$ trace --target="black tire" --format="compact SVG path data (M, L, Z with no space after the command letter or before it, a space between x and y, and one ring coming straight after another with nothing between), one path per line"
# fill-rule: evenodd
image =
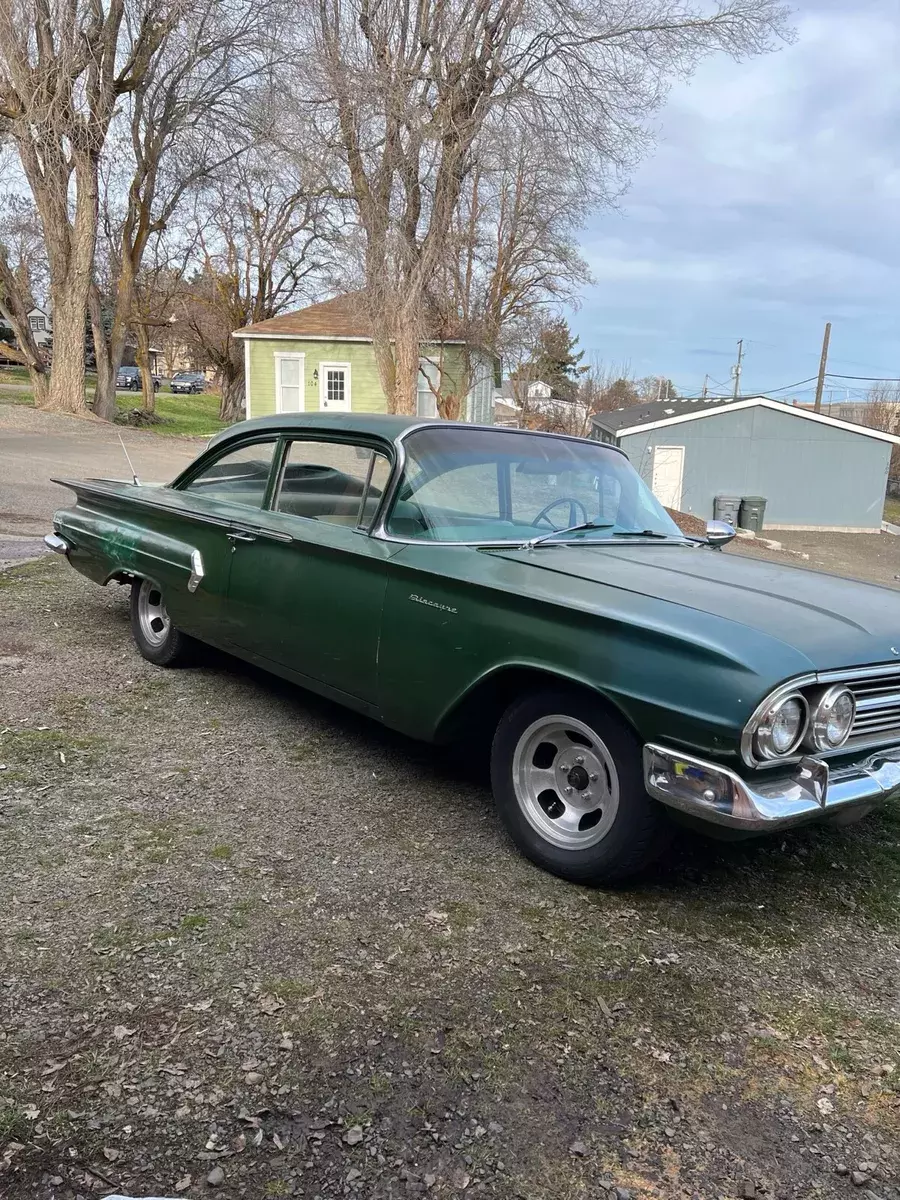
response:
M534 692L511 704L498 724L491 751L491 785L501 820L518 848L535 864L568 881L591 885L616 882L640 872L658 858L672 834L665 808L646 794L643 779L641 743L629 725L605 703L579 691L562 688ZM571 798L548 787L532 800L541 784L533 782L535 768L567 783ZM588 730L595 743L575 729L563 733L566 718ZM544 730L563 744L558 752L555 742L541 739ZM597 782L581 781L592 764L597 770L586 778ZM580 758L582 764L565 773L563 769ZM558 828L553 822L565 818L569 828ZM568 838L571 844L561 845L551 838ZM598 837L594 844L580 844ZM568 740L571 733L581 741ZM564 720L550 723L558 715Z
M178 666L187 664L193 656L194 645L193 640L176 628L166 612L161 590L151 580L135 580L131 589L130 609L131 629L136 644L142 656L150 662L160 666ZM148 618L157 606L161 610L156 629Z

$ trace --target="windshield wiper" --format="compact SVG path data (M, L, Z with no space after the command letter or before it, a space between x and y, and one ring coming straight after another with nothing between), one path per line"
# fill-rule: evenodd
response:
M616 537L645 537L661 539L668 539L674 535L648 529L643 530L619 531L614 532L611 536Z
M614 522L604 522L606 523L588 521L565 528L553 531L534 539L524 542L522 548L532 549L556 537L566 534L595 529L607 529L613 527Z

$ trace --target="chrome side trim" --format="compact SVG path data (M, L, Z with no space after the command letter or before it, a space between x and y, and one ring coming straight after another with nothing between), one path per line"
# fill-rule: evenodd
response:
M789 775L751 784L726 767L704 761L660 745L648 744L643 750L645 786L649 794L666 805L710 823L751 832L775 830L860 807L869 807L900 796L900 747L873 754L863 761L830 769L826 762L804 757Z
M192 593L196 592L205 574L203 560L199 550L193 549L190 556L191 570L187 586L189 592Z
M67 555L70 549L69 544L55 533L44 535L44 543L49 549L58 554Z

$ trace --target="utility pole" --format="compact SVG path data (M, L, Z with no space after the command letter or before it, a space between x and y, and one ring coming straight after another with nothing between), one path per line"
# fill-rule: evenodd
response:
M731 369L734 379L733 400L737 400L740 394L740 383L742 367L743 349L743 339L740 339L737 344L738 348L737 364Z
M708 387L709 375L705 374L704 378L704 382L701 395L701 398L706 399L708 396Z
M814 411L821 412L821 404L826 372L827 360L831 329L831 322L829 321L825 326L819 369L815 396Z

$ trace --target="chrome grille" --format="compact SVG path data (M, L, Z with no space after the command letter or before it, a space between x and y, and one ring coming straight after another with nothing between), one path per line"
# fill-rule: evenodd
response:
M851 743L869 742L873 741L886 742L900 737L900 676L894 672L848 682L848 686L855 696L857 711L850 738Z

